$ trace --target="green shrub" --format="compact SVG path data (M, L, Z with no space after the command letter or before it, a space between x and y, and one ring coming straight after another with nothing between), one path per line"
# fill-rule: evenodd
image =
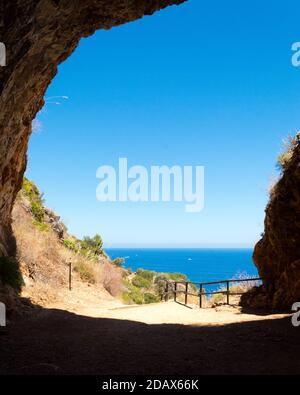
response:
M89 251L96 255L101 255L102 253L103 242L101 236L98 234L97 233L94 237L84 236L83 240L81 242L82 249Z
M185 282L189 280L188 279L187 276L181 273L176 273L176 272L174 273L168 273L169 279L173 281L181 281Z
M164 282L168 280L170 280L170 279L167 273L158 273L155 277L154 283L155 281L155 283Z
M49 229L49 225L45 223L42 223L37 221L33 221L34 226L35 226L39 229L37 230L44 231L48 231Z
M30 201L38 201L42 203L43 201L42 195L39 191L36 185L25 177L24 176L23 181L22 190L27 197L28 197Z
M25 176L23 180L22 191L23 193L29 200L32 213L36 221L41 223L44 221L45 213L44 207L43 204L43 199L42 195L34 183L29 180L28 180Z
M145 288L147 289L151 287L152 283L153 282L148 279L140 276L141 275L137 275L133 278L132 283L132 284L138 288Z
M64 240L64 245L69 249L79 254L88 259L93 261L97 260L97 257L102 256L107 256L105 252L102 249L102 238L97 234L92 238L85 236L83 240L77 239L74 237Z
M113 265L119 267L123 267L124 259L119 257L117 258L115 258L112 262Z
M141 290L142 289L140 289L129 282L130 281L125 280L124 283L126 289L123 293L122 296L124 301L127 303L143 304L143 294Z
M65 239L63 242L66 248L67 248L76 253L77 253L91 261L97 261L99 256L106 256L106 255L103 250L99 250L101 244L97 236L101 237L97 234L93 239L89 238L89 242L86 236L84 240L76 239L76 238L72 236L68 239ZM95 245L93 241L90 241L94 239L99 241L95 241Z
M160 280L156 282L155 289L155 293L162 299L164 298L166 289L166 285L165 281ZM169 297L171 294L171 289L169 289Z
M143 304L143 296L141 293L137 292L130 291L132 292L123 292L122 297L124 302L129 304L133 302L133 303L138 304Z
M0 279L3 284L5 284L9 285L19 291L20 291L22 287L24 284L22 276L19 269L19 266L16 260L12 258L2 257L0 257Z
M22 189L27 196L30 196L32 192L32 183L25 177L24 176L23 181Z
M128 304L132 303L132 298L131 300L130 292L125 291L125 292L122 293L122 298L125 303Z
M67 248L75 252L78 252L79 250L79 248L76 242L70 239L65 239L63 242L66 248Z
M188 281L187 276L181 273L161 273L143 269L138 269L135 275L131 281L126 280L126 275L129 275L128 271L125 272L124 279L124 283L127 288L123 295L124 301L128 303L132 302L137 303L155 303L159 302L164 298L165 294L166 285L166 281L179 281L184 282ZM198 289L195 285L190 285L190 290L192 290L196 293ZM169 287L169 295L172 295L172 287Z
M134 303L139 304L143 304L143 297L142 293L137 290L136 290L132 292L131 291L130 296L131 298Z
M148 270L142 269L138 269L137 271L137 275L152 282L155 275L155 272Z
M145 304L154 303L160 302L160 297L152 293L145 293L144 296L144 302Z
M221 303L224 299L225 295L221 293L217 293L219 294L215 294L212 296L210 301L213 303Z
M289 135L286 140L285 138L283 141L284 149L282 153L278 156L276 166L278 170L283 171L285 170L293 155L294 151L300 140L300 135L299 133L295 136L293 136Z
M35 201L31 203L31 210L34 217L36 221L41 222L45 221L44 220L45 212L43 207L39 202L35 202Z

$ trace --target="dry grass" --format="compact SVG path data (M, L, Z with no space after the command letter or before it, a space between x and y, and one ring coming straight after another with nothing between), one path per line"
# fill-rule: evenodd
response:
M35 304L46 307L58 301L59 297L58 289L55 287L53 285L38 281L33 281L27 280L26 286L22 294L23 297L28 297Z
M229 299L235 303L238 303L240 299L240 295L234 295L236 293L246 293L254 287L259 285L259 281L243 281L249 278L254 277L244 272L238 272L233 279L242 281L240 282L231 283L230 287L230 291L233 295ZM220 291L220 293L215 294L210 297L208 301L209 305L213 306L217 304L221 304L226 303L227 299L227 295L221 292L226 292L226 288L222 286L216 291Z
M14 206L13 215L13 228L17 243L17 257L20 264L23 275L34 280L58 286L62 286L66 284L67 278L67 263L70 258L70 254L61 244L54 233L50 230L41 230L35 225L29 212L27 212L25 207L18 203Z
M60 292L68 289L69 262L71 261L73 269L72 274L73 283L80 282L89 286L92 285L100 294L107 291L114 296L120 295L122 288L122 269L116 267L109 263L107 259L102 258L101 262L83 257L67 248L57 237L50 227L46 227L42 229L33 220L32 216L27 208L26 203L19 198L14 207L13 214L13 228L17 242L17 257L20 264L21 271L25 281L25 289L22 291L35 302L44 305L55 302ZM92 288L87 288L88 293Z
M100 265L96 262L90 261L79 256L77 256L75 261L73 265L74 269L75 272L78 273L82 281L86 281L90 284L97 284L101 282L101 274Z
M290 134L287 138L283 140L283 149L282 153L278 156L278 165L279 169L284 170L285 170L292 158L294 153L295 148L296 148L299 143L300 139L300 132L297 132L296 136L294 136Z
M104 262L101 266L102 283L104 287L111 295L115 297L119 297L121 295L123 288L123 280L122 276L123 272L123 269L114 266L108 262Z

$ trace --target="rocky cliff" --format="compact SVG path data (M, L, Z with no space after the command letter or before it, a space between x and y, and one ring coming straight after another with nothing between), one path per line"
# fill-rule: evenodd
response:
M295 141L291 157L285 164L283 175L271 193L270 201L266 209L265 226L265 232L262 239L256 245L253 258L256 265L263 280L264 284L261 288L254 290L244 298L244 303L258 307L270 306L274 308L285 308L290 309L293 303L300 300L300 139L299 134Z

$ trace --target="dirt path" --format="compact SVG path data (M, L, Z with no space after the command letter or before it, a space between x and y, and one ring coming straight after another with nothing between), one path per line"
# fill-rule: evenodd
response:
M248 322L261 320L262 317L259 315L243 313L240 306L223 306L212 308L199 309L199 307L189 308L178 303L171 302L129 307L114 308L102 313L98 312L98 317L103 317L141 322L149 324L176 324L204 326L209 325L224 325L234 323ZM264 317L268 320L287 317L283 314L274 314Z
M10 323L7 333L0 335L0 373L13 374L145 374L270 374L300 374L300 360L296 357L300 354L299 329L292 327L290 317L278 315L243 314L239 309L222 307L219 311L211 310L191 310L178 304L171 303L125 308L106 307L100 309L96 306L82 307L81 315L58 309L36 309L31 314L15 319Z
M248 314L242 311L241 307L234 305L227 306L225 305L214 308L205 308L201 309L197 306L191 306L187 307L179 303L175 303L171 301L167 303L159 303L144 305L135 305L129 306L124 304L104 291L100 292L91 286L88 290L86 285L78 283L72 292L66 291L61 291L56 300L51 303L47 300L47 308L63 310L83 316L98 318L108 318L122 320L127 320L149 324L171 324L194 325L226 325L226 324L261 320L261 315L257 314ZM264 319L275 319L287 316L283 314L274 314L268 315Z

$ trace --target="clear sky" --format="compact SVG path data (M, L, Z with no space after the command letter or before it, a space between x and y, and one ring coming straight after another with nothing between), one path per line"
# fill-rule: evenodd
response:
M82 40L74 54L59 67L59 72L48 90L46 97L66 95L70 100L51 99L38 117L42 125L41 130L33 134L30 144L27 176L36 182L45 194L47 204L60 214L71 232L78 236L97 233L102 235L106 246L252 246L263 231L264 210L268 197L269 185L278 173L275 168L276 158L282 147L282 139L300 129L300 69L291 65L291 44L300 40L299 19L300 1L207 1L191 0L181 6L173 6L151 16L108 31L99 31L91 37ZM96 169L102 165L117 165L118 157L127 157L130 165L205 165L205 210L192 214L184 212L184 203L101 203L96 200ZM57 100L61 105L51 104Z

